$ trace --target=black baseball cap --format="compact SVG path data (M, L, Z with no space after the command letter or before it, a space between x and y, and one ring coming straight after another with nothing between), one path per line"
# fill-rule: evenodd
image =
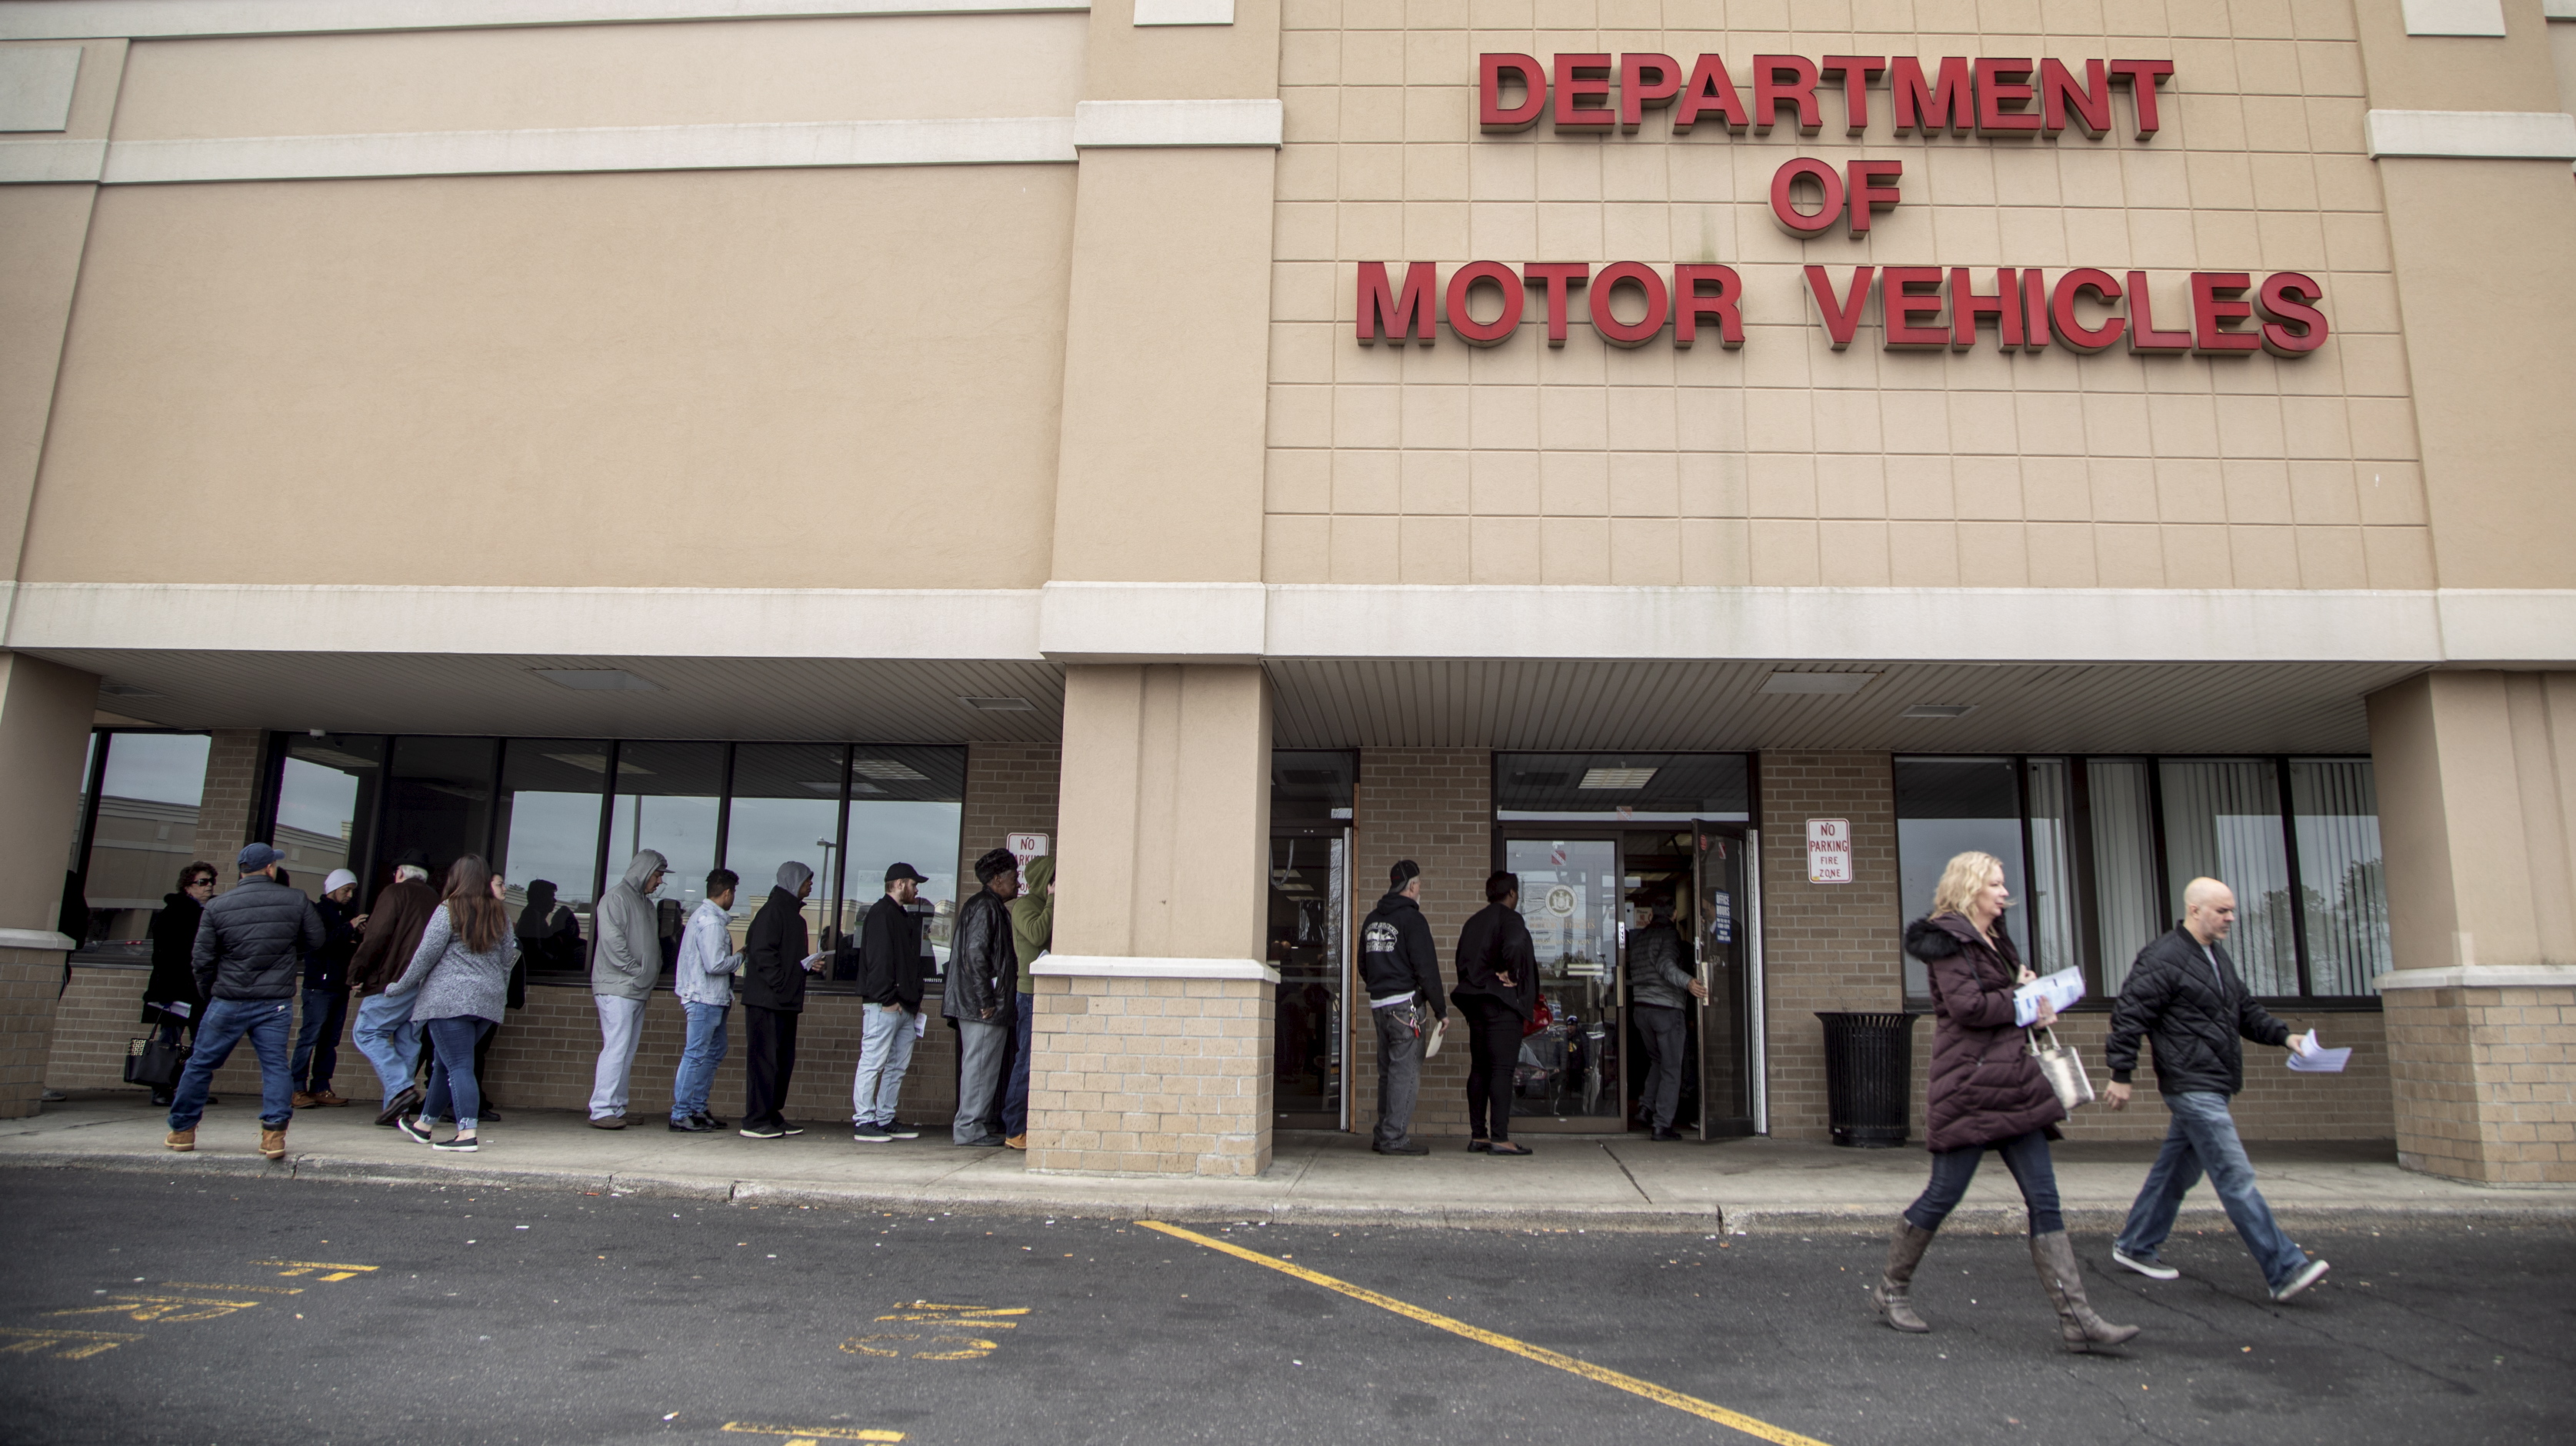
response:
M913 868L909 863L896 862L887 869L883 880L888 884L906 879L919 883L929 882L928 878Z

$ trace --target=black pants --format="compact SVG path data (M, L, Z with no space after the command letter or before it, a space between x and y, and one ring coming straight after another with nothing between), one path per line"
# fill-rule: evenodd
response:
M784 1125L783 1109L794 1071L800 1013L746 1006L745 1013L748 1030L748 1049L746 1063L746 1099L744 1128Z
M1648 1126L1657 1131L1672 1130L1677 1112L1687 1043L1687 1032L1684 1011L1676 1007L1639 1005L1630 1010L1643 1039L1650 1066L1642 1087L1641 1102Z
M1472 1138L1501 1142L1509 1141L1514 1077L1524 1020L1500 1000L1478 995L1459 995L1458 1001L1466 1028L1471 1063L1467 1086L1469 1127Z

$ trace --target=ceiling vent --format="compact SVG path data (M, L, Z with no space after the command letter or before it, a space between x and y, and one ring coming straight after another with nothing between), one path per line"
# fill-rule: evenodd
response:
M1757 692L1768 695L1845 696L1857 693L1868 686L1877 675L1869 672L1805 672L1773 671Z

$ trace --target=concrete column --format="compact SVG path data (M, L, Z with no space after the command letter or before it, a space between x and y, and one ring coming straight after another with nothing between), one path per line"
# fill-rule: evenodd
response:
M2416 1169L2490 1183L2576 1182L2576 673L2461 671L2426 673L2368 699L2395 970L2378 981L2385 1003L2400 1162Z
M1089 665L1067 669L1054 952L1038 964L1030 1107L1029 1168L1187 1175L1257 1176L1270 1164L1276 971L1263 961L1270 732L1267 678L1249 666Z
M97 695L98 677L21 655L0 653L0 816L11 822L0 834L0 1118L36 1114L51 1046L56 1002L63 984L65 958L76 942L56 930L69 851L77 823L82 766Z

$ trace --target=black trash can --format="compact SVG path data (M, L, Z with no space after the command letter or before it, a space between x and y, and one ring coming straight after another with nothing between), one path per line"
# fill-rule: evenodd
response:
M1912 1015L1900 1012L1818 1012L1824 1032L1831 1139L1835 1145L1862 1148L1888 1148L1904 1145L1909 1132Z

